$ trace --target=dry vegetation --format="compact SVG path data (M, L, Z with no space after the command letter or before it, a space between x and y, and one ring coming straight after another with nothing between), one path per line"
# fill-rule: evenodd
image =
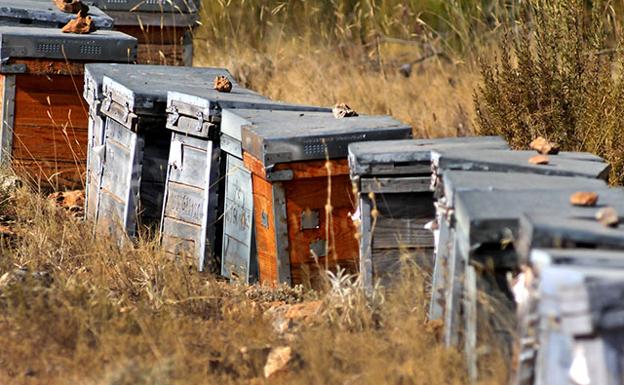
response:
M305 292L301 289L254 287L225 283L194 270L191 263L167 258L148 238L131 247L118 248L112 241L92 238L90 224L82 222L27 188L0 190L0 220L11 222L11 231L1 231L0 270L0 384L187 384L210 383L376 384L466 384L467 378L460 353L442 347L438 340L439 324L426 322L427 275L408 264L393 293L377 292L373 300L362 296L355 277L329 275L325 292ZM537 132L560 141L565 148L592 149L613 159L619 154L613 133L619 131L621 86L617 76L610 77L615 57L585 55L613 41L611 32L597 40L585 41L585 23L574 24L575 8L556 8L566 1L544 2L556 5L533 25L530 13L508 1L370 0L293 1L261 0L204 0L202 23L196 34L196 65L228 66L242 83L273 98L294 102L328 105L344 101L362 113L388 113L411 124L418 136L469 135L475 131L503 134L520 148ZM266 381L262 372L270 349L282 346L292 346L294 357L288 371ZM283 325L285 305L301 303L321 303L318 312ZM490 359L482 383L504 383L506 365ZM495 44L502 30L512 30L509 39L516 39L509 50ZM557 35L571 36L568 45L558 49ZM493 64L492 52L501 52L502 70ZM483 75L485 82L478 94L478 117L473 98ZM485 60L481 72L476 62L478 55ZM556 56L573 48L576 55ZM581 134L592 140L576 141Z

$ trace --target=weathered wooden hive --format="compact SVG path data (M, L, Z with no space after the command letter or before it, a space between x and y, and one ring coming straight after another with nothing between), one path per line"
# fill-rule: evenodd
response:
M94 193L98 194L94 221L98 230L120 241L127 236L136 237L140 223L148 227L157 226L160 221L171 139L171 132L166 129L167 119L167 95L168 91L212 89L216 75L230 76L226 69L137 65L127 71L111 72L104 76L102 83L103 100L99 111L106 117L103 150L94 155L104 157L99 185ZM202 129L209 130L211 123L206 121Z
M0 6L0 25L7 26L12 25L19 26L60 28L64 26L77 15L63 12L56 7L52 0L3 0ZM96 29L104 29L108 30L113 29L113 19L98 8L90 5L89 12Z
M128 34L137 38L139 42L137 60L141 64L180 65L192 66L193 50L193 30L199 19L199 2L188 0L90 0L89 3L96 5L114 19L115 29Z
M370 291L378 280L387 285L399 272L401 255L419 261L421 266L432 265L434 243L432 231L426 229L425 225L434 219L434 201L431 186L431 151L435 149L454 149L461 148L484 149L508 149L507 143L499 137L469 137L459 138L408 140L354 143L349 146L349 163L352 181L357 189L358 195L360 222L359 231L360 237L360 272L365 288Z
M453 216L454 235L446 262L446 290L444 294L444 336L447 343L458 344L461 339L467 358L471 376L477 376L477 358L475 352L481 342L478 338L488 325L500 336L503 346L510 346L512 336L510 325L514 323L512 297L505 278L508 272L517 271L519 264L512 242L518 235L519 220L525 212L552 210L565 213L571 217L581 217L594 218L598 209L594 207L574 207L569 202L570 196L584 186L580 181L578 187L558 189L555 183L551 183L551 190L524 190L520 187L514 191L460 191L455 193L455 212ZM592 190L598 192L604 201L620 210L624 209L624 191L605 188ZM479 308L477 298L478 289L490 294L498 305L496 315Z
M530 260L532 278L521 295L520 307L527 307L520 321L527 325L528 331L522 336L526 344L522 353L530 365L522 365L514 384L561 385L586 383L615 385L621 384L624 373L621 363L624 359L624 320L621 315L624 309L624 252L595 249L570 249L564 250L532 249Z
M455 203L455 194L466 191L501 192L506 192L518 190L527 190L547 192L554 189L576 189L603 190L608 186L603 180L577 177L550 176L537 174L507 172L468 171L444 170L435 187L436 207L436 217L439 234L437 241L437 257L432 280L432 298L429 315L430 319L442 319L444 312L445 293L448 261L451 249L454 245Z
M242 129L242 142L244 163L251 172L254 197L254 216L260 281L270 283L280 282L294 284L316 285L320 271L339 265L353 271L357 266L359 255L358 244L354 236L356 229L351 216L356 210L347 160L347 146L353 142L388 139L401 139L411 137L411 128L389 117L381 116L363 116L337 119L329 112L296 113L280 111L256 113Z
M207 88L190 94L170 91L168 98L168 117L167 128L173 132L161 226L161 241L166 252L177 255L184 254L192 257L200 270L220 271L224 276L248 281L252 242L251 227L252 194L250 177L243 164L240 137L241 126L244 122L244 116L238 115L236 108L250 107L279 110L315 110L320 108L285 104L271 101L263 96L241 87L234 83L231 91L226 93ZM221 242L223 232L226 241ZM247 261L244 267L239 261ZM219 256L224 262L223 266L219 260ZM234 264L227 261L237 260Z
M104 96L102 90L103 82L105 75L115 76L121 72L130 74L137 70L144 76L159 76L163 70L158 66L150 66L144 65L139 68L132 64L98 63L85 65L84 78L84 89L83 96L89 107L89 115L86 180L85 192L86 196L85 207L85 218L94 220L97 206L98 191L102 169L106 121L106 117L100 110Z
M19 174L35 182L55 187L74 187L83 186L83 175L86 156L88 116L87 108L82 100L84 63L93 62L134 62L136 53L136 39L116 31L97 31L87 35L66 34L57 29L16 26L2 26L0 32L1 61L0 74L2 133L0 138L1 158L3 162L10 163Z

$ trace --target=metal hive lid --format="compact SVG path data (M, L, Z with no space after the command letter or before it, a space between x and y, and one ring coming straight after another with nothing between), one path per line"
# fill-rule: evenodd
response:
M497 191L532 190L571 189L575 188L580 189L604 189L608 186L604 180L579 177L556 176L525 173L490 172L484 171L464 171L452 170L444 172L443 179L444 194L447 204L452 207L454 203L455 192L460 191L468 191L472 190L481 191Z
M101 30L85 35L63 33L58 29L30 27L0 26L0 55L3 62L13 58L35 58L65 60L119 62L133 62L136 58L136 51L137 41L134 37L115 31L107 31Z
M519 222L518 238L515 243L515 248L521 261L528 262L531 250L535 248L563 248L571 242L580 243L594 246L598 249L624 250L624 227L608 228L596 221L592 216L576 217L569 213L557 214L551 211L527 212L520 217ZM609 202L609 206L613 206L620 214L624 211L621 205L614 205Z
M542 267L552 265L568 265L593 267L597 266L605 268L616 268L624 270L624 250L579 249L566 249L540 248L531 250L530 264L539 272Z
M151 26L161 28L165 27L188 28L196 26L199 20L199 13L171 13L147 12L109 11L106 13L114 19L115 26L136 26L140 27L145 26Z
M314 106L301 105L270 101L269 99L262 101L253 103L254 109L244 108L231 108L237 106L245 105L249 106L249 103L244 103L225 101L219 101L220 105L225 107L222 112L221 132L242 142L242 130L244 126L252 125L254 118L258 111L265 110L270 113L272 111L291 111L299 114L309 112L331 112L330 108Z
M0 24L35 24L43 26L58 27L67 24L76 15L63 12L56 7L51 0L3 0L0 6ZM93 18L96 28L101 29L112 29L114 23L112 18L96 7L90 7L89 14Z
M164 116L166 112L168 91L200 91L204 89L212 89L215 77L221 75L226 76L232 80L233 84L237 87L230 74L226 69L216 68L181 67L167 66L151 66L138 65L132 66L131 71L122 71L104 76L103 83L104 98L110 98L110 101L122 105L127 105L133 113L140 114Z
M497 242L509 236L508 232L517 233L520 218L526 213L545 212L551 212L553 217L570 218L594 218L597 211L606 205L614 207L618 212L624 212L624 190L607 188L590 190L599 193L599 199L597 207L580 207L572 206L569 202L570 197L573 193L584 190L582 185L577 188L557 188L556 184L552 182L550 190L479 191L460 191L455 194L455 208L456 228L457 232L463 235L457 239L462 239L470 245L493 242Z
M103 96L102 90L104 78L107 75L115 77L122 73L127 73L135 71L138 68L142 68L144 74L155 73L162 73L162 66L152 65L141 65L113 63L90 63L85 65L84 76L85 80L84 95L85 100L90 104L96 100L101 100Z
M538 154L533 151L517 151L483 150L476 151L464 150L442 150L432 152L432 163L442 171L447 170L519 172L543 174L545 175L578 176L607 179L610 167L602 158L589 153L569 152L562 152L557 155L549 156L551 162L547 165L535 165L528 163L529 159Z
M346 158L349 144L355 142L389 139L405 139L411 137L411 127L388 116L362 116L339 119L334 118L333 114L329 112L318 112L274 111L259 110L252 112L245 112L249 117L250 124L243 127L242 136L244 149L262 162L266 167L274 164L304 160L316 160L328 158Z
M380 143L372 142L353 143L349 145L349 157L353 175L368 175L371 171L371 165L414 162L415 163L430 163L432 151L446 149L454 150L459 148L480 149L496 149L505 150L509 148L506 142L501 138L497 136L484 136L480 137L443 138L437 139L421 139L390 141L384 141L382 146Z
M198 11L197 3L191 0L88 0L87 3L91 5L91 4L105 11L145 12L164 13L194 13Z

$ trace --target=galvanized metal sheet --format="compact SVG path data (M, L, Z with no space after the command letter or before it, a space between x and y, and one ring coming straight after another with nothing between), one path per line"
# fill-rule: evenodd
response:
M52 1L40 0L3 0L0 6L0 24L5 25L18 25L37 26L57 28L62 27L76 16L72 14L63 12L56 7ZM89 6L89 15L93 18L96 28L101 29L113 29L113 19L95 6Z
M85 200L85 217L88 219L95 219L97 207L98 193L104 158L105 154L104 137L104 131L105 123L101 116L90 108L88 127L88 142L86 179Z
M521 262L526 262L532 249L537 248L560 248L564 249L578 247L584 247L602 249L624 250L624 228L608 228L597 222L591 214L582 216L572 212L560 213L545 210L541 212L537 211L526 213L519 219L518 237L515 243L516 251ZM624 212L624 208L620 207L617 211ZM610 201L604 204L611 205Z
M347 145L354 142L369 141L385 139L405 139L411 137L411 127L404 124L388 116L363 116L341 119L336 119L332 113L311 111L303 113L295 111L244 110L239 112L251 123L242 127L242 139L243 149L258 159L266 166L282 163L306 160L316 160L328 158L347 158Z
M437 150L432 153L432 164L436 169L445 170L483 171L508 172L519 172L541 174L545 175L576 176L605 179L608 177L610 166L601 158L595 155L587 153L565 152L549 156L549 165L534 165L529 163L529 159L537 154L533 151L517 151L483 150L478 151L464 150Z
M37 58L65 60L120 62L126 63L135 61L137 42L136 38L116 31L108 31L100 30L86 35L76 34L67 34L58 29L17 26L0 26L0 55L2 60L7 60L11 58Z
M167 92L172 91L191 91L197 89L212 89L215 77L221 75L233 78L226 69L216 68L181 67L142 65L136 65L126 71L114 73L106 73L103 82L103 91L105 99L103 103L102 110L106 115L110 105L116 104L124 108L128 107L129 112L139 115L165 116L167 107Z
M443 171L442 180L443 191L441 196L445 197L448 206L453 207L456 192L461 191L503 191L526 190L540 190L544 191L556 189L603 189L608 186L603 180L578 177L570 177L547 175L524 173L486 172L464 171L451 170L447 171Z
M385 140L381 143L376 141L353 143L349 145L349 159L352 176L359 176L370 175L377 176L388 174L392 175L405 174L430 173L431 151L446 149L453 150L465 148L477 150L484 149L495 149L504 150L508 149L508 145L502 138L495 136L486 136L484 137L474 137L427 139Z
M107 14L114 19L114 23L116 27L123 26L150 26L153 28L164 28L168 27L179 28L191 28L197 26L200 16L198 12L188 13L179 13L139 12L117 11L107 10Z
M96 226L115 236L120 240L124 239L118 234L125 233L132 237L136 235L137 215L139 196L139 185L141 178L141 161L144 144L141 137L109 118L106 123L105 154L100 182L98 190L99 194L96 217Z
M168 171L162 213L161 231L162 235L162 244L166 251L173 254L178 254L183 251L194 258L200 271L212 267L215 254L215 229L217 220L218 188L217 182L219 175L219 149L214 142L185 136L174 132L171 138L171 148L169 152Z
M243 280L247 283L250 279L250 264L252 256L253 242L252 234L253 228L253 198L251 173L246 169L242 160L227 154L226 160L224 216L222 263L222 275L231 279Z
M87 0L86 3L96 6L105 11L129 11L133 13L140 12L171 13L190 13L197 12L197 6L193 1L187 0Z

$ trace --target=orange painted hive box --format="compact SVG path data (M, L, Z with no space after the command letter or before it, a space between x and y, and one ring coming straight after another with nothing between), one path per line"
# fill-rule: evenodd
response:
M194 27L198 25L199 17L199 2L188 0L162 0L156 1L134 0L95 0L91 2L104 11L114 19L115 29L138 38L137 63L142 64L173 65L192 65L193 49L192 39Z
M242 128L242 141L244 164L252 174L255 237L260 281L264 283L276 283L301 284L314 287L319 283L320 272L333 269L338 265L354 272L357 268L359 251L356 237L357 231L352 218L357 206L349 176L347 149L349 143L372 140L410 138L412 132L410 127L386 116L364 116L336 119L331 112L253 111L240 110L246 121Z
M82 100L84 64L90 62L135 62L137 39L116 31L97 31L87 35L65 34L58 29L14 26L1 26L0 31L1 62L0 69L0 159L3 164L10 164L19 175L30 181L43 186L73 188L84 186L83 177L86 158L88 121L88 105Z

